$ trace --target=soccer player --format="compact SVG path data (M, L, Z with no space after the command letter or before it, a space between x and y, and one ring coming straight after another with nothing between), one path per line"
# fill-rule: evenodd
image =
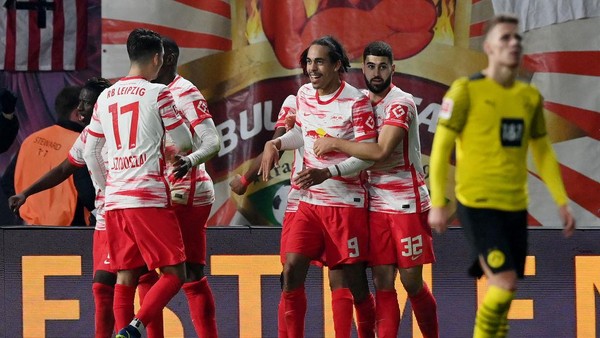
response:
M518 18L508 15L499 15L490 20L482 48L488 57L488 66L478 74L456 80L444 97L433 144L430 164L432 207L429 216L429 224L440 233L447 229L448 210L445 206L446 181L450 155L456 143L456 182L457 214L472 249L473 265L469 271L476 278L484 273L488 280L489 288L476 314L474 337L506 337L508 330L507 315L517 287L517 279L523 278L527 247L527 150L531 149L538 173L546 184L555 202L559 207L559 214L564 226L564 234L569 237L575 229L575 221L567 204L568 200L555 155L547 135L543 112L543 100L538 90L532 86L516 79L522 53L521 35L518 30Z
M95 338L108 338L112 336L114 328L113 304L114 290L116 279L116 271L110 268L110 262L104 218L104 192L97 188L98 184L94 183L96 188L94 213L96 221L93 239L93 284L92 288L95 306ZM26 189L22 193L9 198L9 206L17 211L29 196L56 186L72 175L76 170L85 166L83 152L88 133L87 127L82 132L71 148L66 159L59 165L55 167ZM87 125L91 119L93 108L100 93L112 85L108 80L101 78L90 78L82 87L79 97L79 104L77 108L82 122ZM142 301L145 294L158 278L157 273L153 270L141 276L137 286ZM162 337L162 326L155 332L149 329L148 337Z
M177 161L167 160L167 171L171 192L172 208L175 212L180 226L186 254L186 280L182 287L186 295L193 324L197 335L203 338L218 337L215 313L215 304L212 292L204 273L206 262L206 224L215 198L212 180L206 171L204 163L220 150L220 142L215 125L209 112L206 100L198 89L189 81L176 73L179 49L175 41L170 38L162 36L164 51L163 64L157 77L153 82L167 85L172 94L176 105L191 130L193 137L193 152L185 156L177 155L178 150L171 138L167 136L166 156Z
M423 264L434 263L431 229L426 221L430 203L429 194L425 184L421 159L417 110L412 95L403 91L391 83L395 68L392 49L386 42L376 41L368 45L363 51L363 71L369 97L376 115L378 135L377 143L358 143L336 138L322 138L315 141L314 150L318 156L330 156L332 152L342 152L355 157L376 162L374 166L367 171L369 187L370 262L376 293L376 317L378 337L397 337L400 320L400 310L394 285L397 269L402 283L408 295L420 329L425 338L438 337L437 305L435 299L422 277Z
M365 267L368 251L368 232L366 202L366 194L359 172L373 164L343 154L327 159L318 158L313 151L314 140L320 137L332 136L373 143L376 135L374 117L368 98L358 90L341 79L340 75L348 70L349 62L346 53L340 43L330 35L314 40L302 54L301 61L305 74L309 76L310 82L299 89L297 97L296 126L283 136L265 144L260 171L264 180L268 179L269 171L278 161L278 151L304 147L303 168L291 181L302 190L298 209L290 226L285 245L284 286L285 319L288 337L303 337L306 302L304 283L310 261L325 257L325 263L333 269L342 269L357 308L358 321L364 321L366 316L374 316L374 304L368 290ZM348 320L346 332L350 332L351 320ZM350 313L353 304L349 301Z
M161 37L153 31L137 28L130 33L127 40L127 50L131 63L129 73L100 95L95 107L84 152L84 157L94 179L105 192L105 212L111 267L118 271L113 308L117 327L122 327L116 337L140 337L146 326L158 316L171 298L178 292L185 279L185 256L180 228L174 212L169 209L170 193L165 176L165 164L163 140L167 131L177 147L183 152L190 150L192 143L190 131L176 110L172 95L166 86L148 82L156 78L163 62L163 49ZM161 277L148 292L138 313L134 316L133 300L138 279L146 268L151 269L160 268ZM102 169L103 161L101 153L106 144L108 163L108 175Z

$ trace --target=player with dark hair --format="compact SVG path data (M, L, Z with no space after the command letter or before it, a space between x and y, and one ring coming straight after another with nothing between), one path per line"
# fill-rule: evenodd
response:
M295 127L283 136L265 144L260 172L264 179L268 179L269 171L278 161L279 150L294 149L304 146L303 169L291 181L303 190L298 209L290 226L285 245L286 256L283 275L284 279L283 296L288 337L302 337L304 333L304 321L306 309L306 299L304 283L310 261L325 258L325 263L333 269L342 269L349 289L341 288L339 292L350 291L350 296L333 292L332 296L353 299L357 309L358 321L374 321L374 301L368 290L365 268L365 262L368 257L368 235L366 195L359 172L373 164L341 154L335 158L323 159L314 154L312 145L317 138L331 136L373 143L376 134L373 114L368 98L359 91L341 79L340 75L348 69L349 61L343 48L332 36L326 36L312 42L302 54L301 63L311 83L303 86L298 90L296 121ZM338 320L335 334L350 334L353 301L341 303L347 307L334 312L334 321ZM339 323L342 318L348 323Z
M155 32L144 29L135 29L129 35L127 45L131 66L128 74L99 96L89 128L88 139L85 146L84 157L94 179L105 192L105 212L111 267L118 270L113 308L117 327L123 328L117 333L117 338L140 337L146 328L162 311L169 301L179 290L185 279L185 256L182 237L177 219L170 207L170 192L165 178L164 137L167 132L181 152L189 151L192 144L190 131L177 111L174 100L166 85L150 83L157 76L163 62L163 49L161 37ZM146 269L160 268L161 276L148 292L138 313L134 315L133 300L138 279ZM109 173L103 170L102 148L106 145Z
M208 338L218 337L214 298L203 269L206 264L206 233L207 221L215 198L212 180L206 171L204 163L216 154L220 148L220 142L216 128L204 97L194 84L177 74L177 63L179 55L179 48L173 39L162 36L164 51L163 64L157 77L153 82L167 85L172 94L176 105L191 130L193 137L193 147L192 152L184 156L177 154L178 150L171 138L167 137L166 151L168 180L170 185L172 206L180 225L185 248L186 260L186 279L182 287L188 300L189 310L196 333L199 337Z
M315 142L314 151L319 156L332 156L333 152L342 152L355 157L376 162L374 166L367 171L369 187L370 262L376 293L376 312L378 337L396 337L399 329L400 311L395 287L396 271L400 271L400 279L407 292L423 337L439 337L436 300L422 278L423 264L434 262L431 227L427 224L427 213L430 207L430 200L424 177L421 159L417 111L412 95L403 91L391 83L395 68L392 49L386 42L376 41L368 45L363 51L363 72L371 103L375 112L379 134L376 143L359 143L336 138L321 138Z
M92 288L95 306L95 338L102 338L112 337L114 328L113 301L116 278L116 270L111 269L104 218L104 192L97 188L98 184L94 184L96 188L95 195L95 228L93 240L93 283ZM22 193L9 198L9 207L15 211L26 201L27 197L55 186L62 182L79 169L85 167L83 152L88 133L87 129L84 129L69 151L68 156L61 164L55 167L26 189ZM94 106L98 97L103 90L110 87L111 83L107 80L102 78L91 78L86 81L80 93L78 109L80 120L87 124L91 118ZM141 276L137 286L142 301L146 293L158 278L157 273L153 270ZM162 337L162 326L157 333L149 331L149 336Z
M528 174L527 153L530 148L539 175L546 184L555 202L559 207L559 215L564 227L564 234L569 237L575 229L575 221L572 215L556 158L547 134L544 118L542 96L535 87L516 79L523 50L522 39L518 29L518 18L511 15L500 15L491 20L482 46L488 57L488 67L469 78L463 77L454 82L444 97L432 148L430 167L430 177L432 196L432 208L429 215L429 224L439 232L446 231L448 215L445 197L450 154L456 144L456 183L455 190L458 216L472 250L473 265L469 271L475 278L485 274L489 287L476 315L473 337L505 337L508 332L508 312L517 288L517 280L523 278L527 251L527 178Z

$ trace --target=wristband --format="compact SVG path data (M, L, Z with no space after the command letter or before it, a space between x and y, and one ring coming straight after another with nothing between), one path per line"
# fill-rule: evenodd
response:
M341 176L341 172L337 164L336 163L335 167L337 171L337 176Z
M248 181L244 175L241 175L240 181L244 187L248 187L251 183L251 181Z

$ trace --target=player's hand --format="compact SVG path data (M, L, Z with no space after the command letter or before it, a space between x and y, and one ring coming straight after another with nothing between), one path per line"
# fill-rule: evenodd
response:
M285 119L285 126L286 132L294 128L296 119L296 115L289 114L291 115L287 115Z
M274 140L269 140L271 141L266 142L264 148L260 168L257 175L262 176L263 181L268 181L269 177L269 173L272 168L279 166L279 150L276 146Z
M247 186L242 183L241 180L242 176L238 174L236 174L234 178L229 182L229 185L232 191L238 195L244 195L247 189Z
M320 157L330 152L336 151L336 145L337 139L329 137L321 137L316 140L313 147L313 150L316 155Z
M566 204L564 205L559 207L559 213L561 220L563 224L563 235L568 238L569 237L573 234L576 227L576 222L574 217L573 217L571 208L567 205Z
M429 212L428 219L429 224L436 232L441 233L445 232L447 229L449 224L448 221L449 216L449 212L447 207L432 207Z
M326 168L319 169L315 168L308 168L299 172L294 179L294 183L302 189L307 189L312 186L320 184L324 181L332 176L329 170Z
M0 104L1 106L0 111L1 111L6 114L10 114L14 113L17 99L16 95L13 94L10 90L6 89L1 89L0 92Z
M19 209L25 202L27 198L24 194L19 194L9 197L8 202L10 210L16 214L17 214Z
M180 179L185 176L192 166L191 161L187 156L183 156L178 154L176 156L175 154L175 159L173 173L176 179Z

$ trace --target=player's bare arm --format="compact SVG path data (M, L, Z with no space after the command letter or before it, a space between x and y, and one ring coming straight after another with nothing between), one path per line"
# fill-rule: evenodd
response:
M19 209L26 201L27 198L32 195L51 188L61 183L71 176L78 168L78 167L74 165L66 158L62 163L52 169L47 173L22 192L16 195L10 197L8 201L10 210L16 213Z
M260 169L263 157L263 154L261 153L253 160L249 168L243 175L237 174L235 176L230 182L229 185L232 191L238 195L243 195L246 191L249 184L256 179L257 176ZM281 136L285 134L288 129L287 125L283 127L276 128L272 140L276 139Z
M312 186L320 184L327 179L331 178L332 174L328 168L316 169L318 168L308 168L299 172L296 177L293 178L295 184L299 186L302 189L307 189Z
M264 148L262 155L261 164L258 173L262 178L266 182L269 178L269 173L272 168L279 166L279 153L281 145L281 141L278 137L277 139L266 142Z

